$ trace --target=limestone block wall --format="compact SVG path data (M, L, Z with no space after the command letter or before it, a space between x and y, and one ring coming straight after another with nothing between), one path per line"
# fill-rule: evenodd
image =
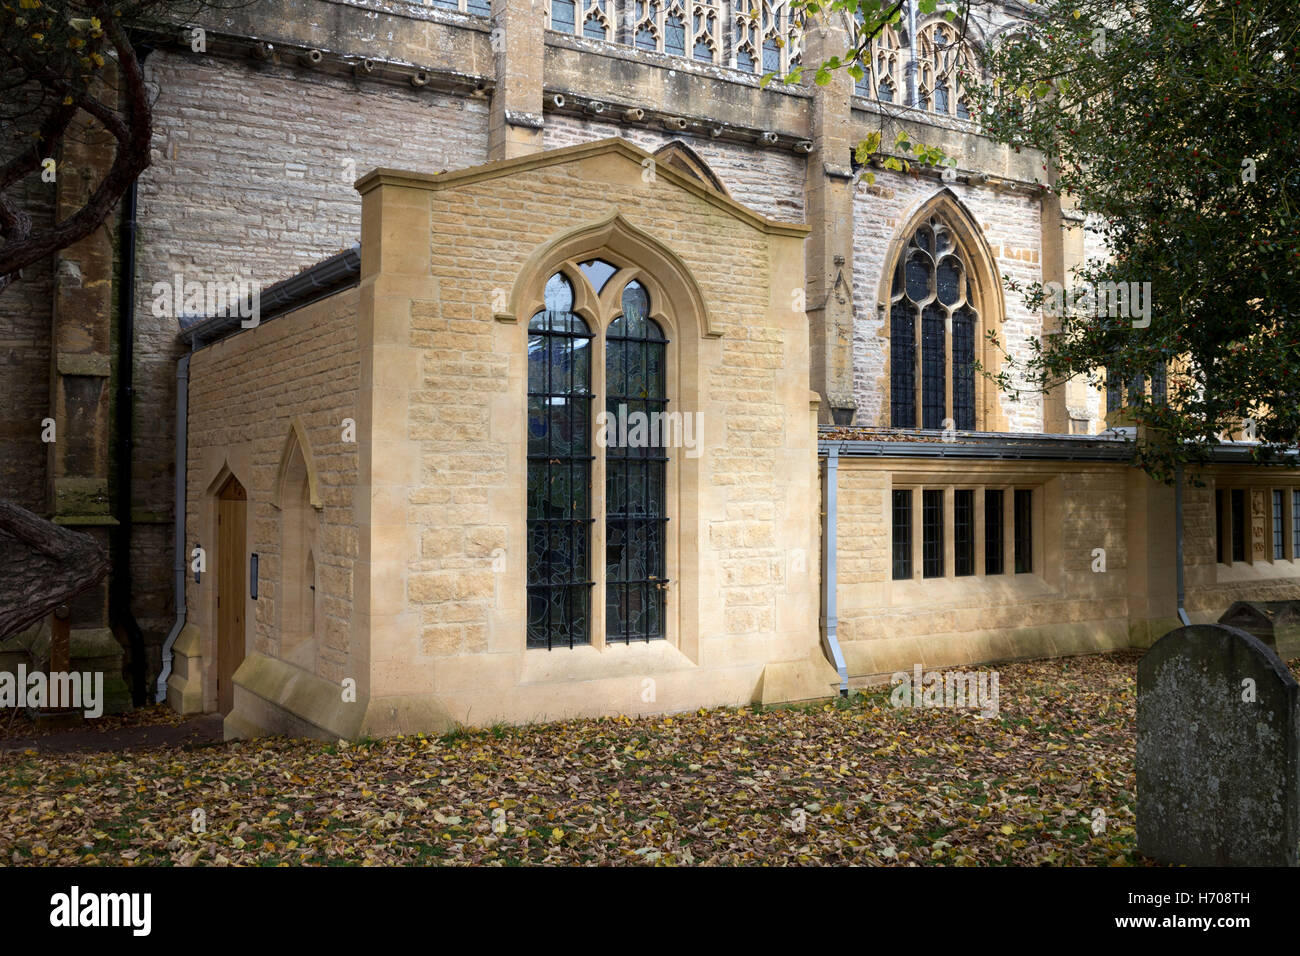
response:
M1214 487L1262 490L1267 501L1273 488L1284 490L1284 501L1290 504L1293 491L1300 488L1296 472L1277 469L1238 469L1221 467L1204 474L1205 486L1187 490L1184 500L1185 528L1185 561L1187 580L1186 608L1194 623L1214 623L1233 602L1241 600L1263 601L1300 599L1300 563L1294 555L1294 546L1285 550L1292 558L1273 558L1271 520L1264 522L1267 539L1263 550L1247 563L1220 564L1216 561ZM1285 544L1293 545L1291 521L1285 520L1283 528ZM1173 549L1170 535L1165 542L1166 547Z
M247 602L247 653L278 659L282 656L277 604L284 569L281 564L281 512L274 504L277 477L294 421L299 422L311 448L303 449L315 474L320 503L315 561L322 616L316 622L317 660L309 672L335 685L364 669L364 651L354 639L354 566L358 553L356 498L359 472L357 442L345 440L344 419L357 419L360 370L356 321L358 293L352 289L244 331L195 352L190 364L187 494L187 543L191 547L200 542L207 548L208 573L197 583L187 575L188 620L200 630L204 699L208 710L216 707L216 494L230 473L247 489L247 551L259 554L259 597Z
M941 464L928 460L842 458L839 465L838 588L839 637L851 678L863 681L921 665L926 668L1018 658L1094 652L1128 646L1126 474L1123 466L973 460ZM953 577L951 531L947 532L946 577L925 579L916 564L912 580L894 581L891 575L891 491L895 485L931 488L996 487L1033 489L1035 504L1033 573L1016 574L1009 552L1003 575ZM1105 549L1105 571L1093 571L1095 548ZM976 536L977 570L982 570L982 539Z
M49 513L45 477L48 448L41 440L41 420L52 416L50 390L52 308L54 300L54 260L47 260L23 270L23 277L0 291L0 402L0 496L43 515ZM34 231L50 227L55 187L30 177L17 198L31 218Z

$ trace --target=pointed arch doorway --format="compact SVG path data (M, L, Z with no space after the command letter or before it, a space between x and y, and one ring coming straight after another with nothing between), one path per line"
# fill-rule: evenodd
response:
M218 709L223 716L233 710L233 675L243 661L245 654L245 617L244 584L246 576L245 530L246 526L247 492L232 474L218 492L217 614L218 618L217 641L217 685Z

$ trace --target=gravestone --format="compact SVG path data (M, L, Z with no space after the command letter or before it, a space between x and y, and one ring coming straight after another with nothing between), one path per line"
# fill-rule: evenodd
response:
M1258 638L1275 651L1281 660L1285 661L1300 657L1300 601L1237 601L1219 618L1219 624L1243 630Z
M1192 865L1262 866L1296 865L1300 826L1300 716L1297 684L1275 653L1248 632L1220 625L1194 625L1172 631L1156 642L1139 663L1137 714L1137 833L1139 853L1163 862Z

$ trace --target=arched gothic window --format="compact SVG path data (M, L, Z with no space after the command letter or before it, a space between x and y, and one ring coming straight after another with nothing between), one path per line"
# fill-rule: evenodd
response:
M978 320L968 267L949 227L936 215L917 227L896 264L890 295L890 348L891 426L902 428L917 428L917 411L919 406L921 429L976 429L975 352Z
M905 67L908 54L902 29L887 24L871 41L862 77L856 83L856 91L858 95L889 103L906 104L907 99Z
M594 527L604 542L603 600L606 644L666 638L668 444L673 437L668 421L667 338L661 325L652 318L650 291L627 270L600 258L577 262L575 273L554 273L546 285L546 308L532 319L529 330L528 449L528 648L550 648L591 643L591 547ZM600 293L613 282L616 291L624 278L603 336L592 332L588 322L575 312L575 282L585 282L593 294L581 296L587 302L612 301ZM598 528L591 508L593 472L605 489L604 515ZM590 411L593 398L604 404L594 433ZM603 356L602 375L593 376L593 356Z
M969 103L961 78L962 73L973 73L975 66L970 46L959 38L956 28L947 22L937 20L918 31L917 47L914 53L916 62L918 107L926 110L954 116L960 119L970 119Z
M776 73L784 75L800 63L804 20L803 10L792 10L785 0L731 0L731 66L749 73Z
M933 21L917 29L915 36L909 36L907 7L903 4L897 23L883 27L872 40L861 62L864 75L856 81L855 91L857 95L888 103L917 108L966 120L971 119L969 102L963 81L963 74L973 76L979 73L974 44L963 33L963 26L942 19Z
M615 33L614 26L613 0L547 0L544 13L546 22L551 29L565 34L612 41Z

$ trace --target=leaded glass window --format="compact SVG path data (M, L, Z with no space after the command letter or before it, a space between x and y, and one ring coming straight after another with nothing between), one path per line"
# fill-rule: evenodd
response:
M530 321L528 343L527 601L528 605L527 646L536 647L572 646L590 642L590 530L592 522L590 499L591 469L591 333L585 321L573 311L574 291L568 279L558 272L546 283L545 308Z
M1000 489L987 489L985 493L985 575L1001 575L1004 571L1004 492Z
M912 578L912 490L893 490L892 495L892 577L896 580L903 580Z
M545 7L545 20L551 29L565 34L612 41L614 37L614 0L547 0Z
M917 89L917 105L923 109L968 120L971 116L964 78L977 75L977 69L970 45L960 38L957 27L945 22L933 22L918 31L915 55L915 65Z
M1015 573L1031 573L1033 569L1032 552L1032 489L1015 489L1014 494L1014 551Z
M976 429L975 347L978 325L967 267L950 229L939 217L932 217L915 231L897 265L891 290L890 339L891 426L899 428L916 428L918 403L922 428L937 430L948 428L967 431Z
M974 489L955 489L954 494L954 543L955 561L954 576L972 576L975 572L975 534Z
M944 576L944 536L943 491L939 489L927 489L922 492L922 534L923 576L927 578Z
M871 39L866 55L862 77L856 81L855 88L857 95L873 98L883 102L905 104L905 85L904 70L909 54L901 25L886 25Z
M486 0L431 0L434 6L445 9L458 11L485 17L490 15L490 3Z
M1246 524L1246 508L1245 491L1241 489L1232 489L1230 497L1231 509L1231 554L1233 562L1244 562L1246 558L1246 546L1245 542Z
M920 497L919 515L914 509L913 489L894 489L891 494L891 579L910 580L914 573L914 526L919 516L921 541L919 552L921 577L925 579L973 577L978 574L1005 575L1011 562L1017 574L1033 573L1034 489L1012 489L1010 496L1005 489L981 487L951 488L915 488ZM947 544L950 539L953 561L949 565ZM982 548L983 572L976 564ZM946 496L952 494L950 510Z
M1225 516L1224 511L1224 491L1216 488L1215 495L1215 539L1216 563L1224 563L1223 540L1223 533Z
M800 63L800 54L804 24L803 10L792 11L785 0L732 0L730 9L731 17L731 66L749 73L764 73L773 72L784 75Z
M622 314L610 324L606 337L606 410L613 427L606 448L606 639L612 643L665 638L667 440L666 339L659 325L649 317L649 294L639 282L630 281L621 295Z
M1273 543L1273 560L1284 560L1285 553L1283 515L1284 501L1283 490L1273 490L1272 497L1273 512L1272 517Z

